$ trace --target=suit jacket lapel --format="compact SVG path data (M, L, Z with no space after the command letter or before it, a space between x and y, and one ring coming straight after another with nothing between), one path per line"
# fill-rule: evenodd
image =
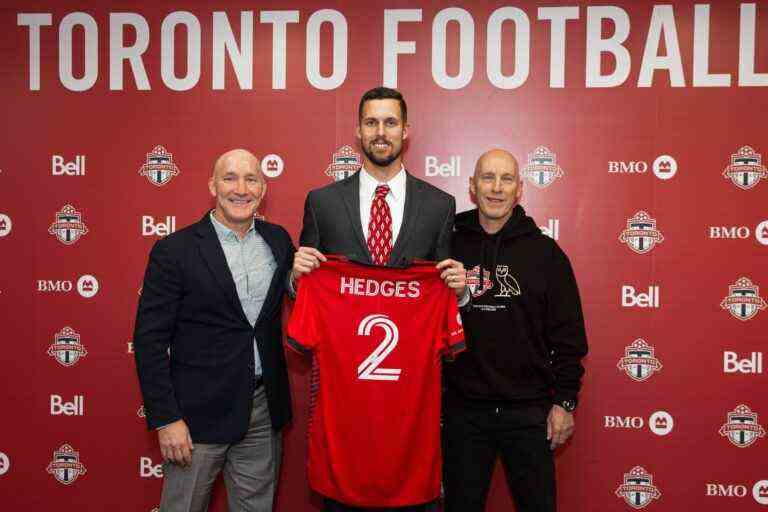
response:
M400 230L389 259L389 265L393 265L398 266L402 264L400 260L410 237L413 231L413 226L418 217L422 202L420 200L421 184L406 172L406 191L403 218Z
M346 184L342 187L341 192L347 211L348 217L357 241L360 247L360 255L364 257L367 263L371 263L372 259L366 243L360 218L359 173L363 172L361 168L351 179L347 180Z
M197 232L200 238L200 249L203 257L211 272L220 286L231 307L235 308L240 318L250 325L244 312L237 293L235 284L220 242L209 217L210 213L207 213L198 224Z
M279 304L283 294L278 295L277 291L282 288L282 282L286 279L284 273L281 272L282 267L286 254L287 247L277 243L272 230L266 229L262 221L254 220L254 227L271 249L276 265L270 284L269 288L256 323L257 326L266 315L270 314L276 304Z

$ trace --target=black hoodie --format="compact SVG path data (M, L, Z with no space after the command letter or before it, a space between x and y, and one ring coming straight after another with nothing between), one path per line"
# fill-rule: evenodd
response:
M477 403L500 404L576 400L584 370L580 360L588 353L584 323L576 281L568 258L554 240L542 234L532 218L528 217L521 206L517 204L510 218L498 233L490 235L480 226L477 209L457 214L452 242L452 256L463 263L468 272L468 284L473 293L472 307L461 313L468 349L453 362L444 365L447 401L462 400Z

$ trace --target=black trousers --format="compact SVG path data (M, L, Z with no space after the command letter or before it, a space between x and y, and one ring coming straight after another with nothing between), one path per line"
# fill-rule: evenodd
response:
M324 503L323 512L435 512L438 510L437 501L425 504L393 508L362 508L343 504L329 498L324 498Z
M546 437L546 422L550 404L530 405L515 407L471 407L446 404L443 412L444 512L484 512L487 496L496 459L500 456L506 472L508 484L518 512L554 512L556 508L556 496L554 458Z

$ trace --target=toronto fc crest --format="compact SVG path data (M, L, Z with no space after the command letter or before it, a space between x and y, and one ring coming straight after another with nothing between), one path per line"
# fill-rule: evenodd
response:
M162 145L157 145L151 152L146 154L146 161L139 170L139 174L146 177L150 183L156 186L163 186L170 182L172 178L178 175L181 171L173 161L173 155L167 151Z
M759 294L759 287L753 284L751 280L745 277L740 277L734 284L729 286L728 296L723 299L721 303L721 308L728 310L732 316L740 320L745 321L749 320L755 316L760 310L766 309L767 305L765 301Z
M340 146L337 151L333 153L331 162L324 173L336 181L340 181L352 175L360 169L362 165L362 160L359 154L354 151L352 147L348 145Z
M647 380L657 371L661 370L662 366L660 362L654 355L655 349L642 339L637 339L625 348L625 355L618 362L617 367L625 372L629 377L638 382Z
M80 336L73 328L66 326L59 332L55 334L53 343L49 347L47 351L48 355L55 358L58 363L65 367L74 366L83 357L87 355L87 351L80 341Z
M726 166L722 174L725 179L729 179L732 183L743 190L747 190L754 187L763 179L768 179L768 171L762 163L762 156L749 146L742 146L736 153L731 155L730 165Z
M540 146L535 148L534 152L527 155L527 164L523 167L521 175L537 188L545 188L552 184L556 179L563 177L564 173L561 167L557 164L556 155L545 146Z
M52 475L59 482L65 485L69 485L75 482L81 476L86 475L86 468L80 461L80 457L79 452L75 451L69 444L64 444L58 450L54 451L53 459L47 468L47 472Z
M56 215L54 223L49 226L48 233L55 236L62 243L66 245L74 245L81 237L90 231L82 221L82 214L71 205L67 204Z
M753 444L757 439L765 436L765 430L758 422L758 415L747 406L742 403L732 411L727 413L727 419L726 423L722 425L719 431L720 435L727 438L734 445L741 448L747 447Z
M660 231L656 228L656 220L650 217L648 213L644 211L638 211L635 215L627 220L626 227L619 236L619 241L626 244L630 249L639 254L644 254L649 252L659 243L663 242L664 238Z
M624 474L623 483L615 491L616 496L624 499L627 504L636 509L640 509L645 507L651 503L653 499L660 499L661 493L656 486L653 485L653 476L640 466L636 466L628 473Z

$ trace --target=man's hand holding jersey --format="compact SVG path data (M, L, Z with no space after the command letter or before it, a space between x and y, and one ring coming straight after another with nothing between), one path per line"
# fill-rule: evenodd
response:
M302 246L295 252L293 267L290 276L291 283L295 289L299 279L304 275L309 273L320 266L321 262L327 261L327 258L319 251L315 248ZM444 259L437 264L437 269L441 271L441 277L448 287L454 290L459 299L465 294L466 284L466 273L462 263L452 259Z

